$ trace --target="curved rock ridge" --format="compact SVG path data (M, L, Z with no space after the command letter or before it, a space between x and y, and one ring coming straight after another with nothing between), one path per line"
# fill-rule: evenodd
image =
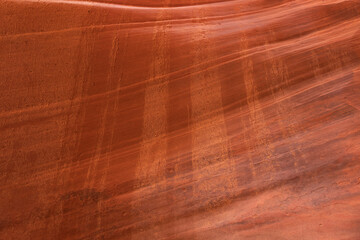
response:
M94 1L72 0L0 0L0 239L196 239L229 239L278 240L282 239L353 240L360 238L360 1L340 0L158 0L100 0Z

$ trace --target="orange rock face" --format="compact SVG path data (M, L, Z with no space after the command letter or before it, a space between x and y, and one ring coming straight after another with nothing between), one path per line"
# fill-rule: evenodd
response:
M76 0L0 0L0 239L133 239L214 239L279 240L283 239L358 240L360 236L360 2L340 0L116 0L85 1Z

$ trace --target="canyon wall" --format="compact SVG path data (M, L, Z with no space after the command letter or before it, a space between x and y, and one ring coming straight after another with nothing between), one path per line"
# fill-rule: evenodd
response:
M0 0L0 239L133 239L170 239L331 240L360 240L360 1L333 0L102 0L96 1L74 0Z

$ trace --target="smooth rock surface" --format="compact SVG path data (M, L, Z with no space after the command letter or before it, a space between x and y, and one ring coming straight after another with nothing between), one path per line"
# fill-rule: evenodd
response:
M335 240L359 240L360 234L360 1L322 0L112 0L87 1L76 0L0 0L0 239L134 239L166 239Z

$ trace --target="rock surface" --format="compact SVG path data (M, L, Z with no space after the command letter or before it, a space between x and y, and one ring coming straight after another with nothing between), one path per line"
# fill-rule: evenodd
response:
M335 0L110 0L89 1L75 0L0 0L0 239L207 239L240 239L279 240L284 239L353 240L360 238L360 2Z

